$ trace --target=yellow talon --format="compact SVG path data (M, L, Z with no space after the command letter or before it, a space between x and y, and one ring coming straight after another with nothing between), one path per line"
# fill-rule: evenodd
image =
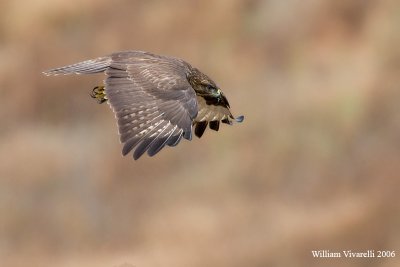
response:
M105 87L103 86L95 86L90 94L90 95L92 98L97 99L99 104L104 103L108 99L105 92Z

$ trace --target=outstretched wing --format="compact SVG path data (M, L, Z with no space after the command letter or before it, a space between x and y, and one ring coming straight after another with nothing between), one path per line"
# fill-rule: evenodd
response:
M219 130L220 122L232 125L233 121L238 122L242 122L245 116L240 116L236 118L232 115L229 108L229 104L227 100L223 94L222 95L223 102L216 104L209 103L201 96L197 96L198 104L198 110L199 108L198 114L194 122L195 128L195 135L200 138L201 138L203 134L207 128L208 125L210 129L217 131Z
M182 137L189 140L192 138L192 123L197 114L197 103L195 91L190 85L186 77L190 65L178 59L158 56L143 52L123 52L113 54L110 66L106 71L107 77L106 82L106 95L118 121L120 140L124 144L122 153L125 155L135 148L133 155L134 159L138 159L146 151L151 157L160 151L165 145L174 146L178 144Z

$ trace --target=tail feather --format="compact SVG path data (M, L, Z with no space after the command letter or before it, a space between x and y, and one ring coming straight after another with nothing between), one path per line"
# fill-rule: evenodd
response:
M110 66L111 62L111 58L109 57L101 57L96 59L88 60L74 64L61 67L48 70L43 72L46 76L65 74L63 75L72 74L91 74L103 72Z

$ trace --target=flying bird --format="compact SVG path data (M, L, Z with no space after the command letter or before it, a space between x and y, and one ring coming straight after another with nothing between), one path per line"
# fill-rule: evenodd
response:
M124 156L134 150L133 157L136 161L147 151L148 156L153 156L166 146L175 146L183 139L192 140L192 131L194 127L194 134L200 138L208 126L211 130L219 131L220 122L231 125L235 122L242 122L245 117L241 116L236 118L232 115L228 100L213 80L183 60L173 57L163 56L141 51L126 51L114 53L108 56L84 61L74 64L56 68L43 72L46 75L73 74L92 74L104 72L107 76L103 85L95 86L90 95L100 103L108 102L116 117L120 136L120 140L123 145L122 153Z

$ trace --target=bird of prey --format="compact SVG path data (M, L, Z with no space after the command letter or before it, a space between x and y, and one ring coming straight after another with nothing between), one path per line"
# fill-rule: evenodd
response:
M208 126L211 130L219 131L220 122L231 125L235 122L242 122L245 117L241 116L235 118L230 111L229 102L218 86L206 75L186 62L178 58L163 56L141 51L125 51L114 53L108 56L84 61L74 64L49 70L42 73L48 75L71 74L92 74L104 72L107 77L104 81L104 85L97 86L91 91L91 96L102 103L107 101L115 114L119 130L120 140L123 145L122 153L124 156L134 149L133 156L135 161L147 151L149 156L153 156L165 146L176 146L182 138L192 140L192 127L196 136L200 138Z

